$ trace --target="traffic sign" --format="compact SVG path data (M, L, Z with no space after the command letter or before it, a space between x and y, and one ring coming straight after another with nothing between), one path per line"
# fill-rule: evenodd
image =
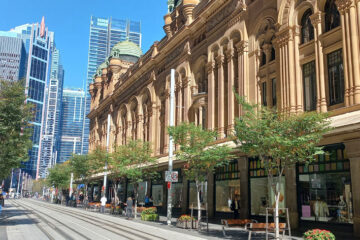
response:
M178 182L178 171L165 171L165 181L168 182Z

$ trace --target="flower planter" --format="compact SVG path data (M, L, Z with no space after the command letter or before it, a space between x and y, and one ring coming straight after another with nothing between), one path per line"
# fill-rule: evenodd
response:
M146 221L159 221L159 215L157 214L141 214L141 220Z
M179 219L176 223L176 226L180 228L187 229L197 229L198 227L198 221L179 221Z

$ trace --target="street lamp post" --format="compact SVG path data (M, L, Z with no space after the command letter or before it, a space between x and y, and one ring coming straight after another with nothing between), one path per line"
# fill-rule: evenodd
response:
M106 148L107 154L109 153L109 149L110 133L111 116L110 112L108 115L107 124L107 133L106 144ZM106 159L104 169L104 176L103 191L103 193L106 198L106 193L107 177L108 162L107 160L109 159Z
M170 109L169 113L170 127L174 126L174 104L175 86L175 69L171 69L170 90ZM172 186L171 182L168 182L168 193L167 220L167 224L171 226L172 208ZM169 162L168 171L172 173L173 167L173 140L172 136L170 136L169 141Z

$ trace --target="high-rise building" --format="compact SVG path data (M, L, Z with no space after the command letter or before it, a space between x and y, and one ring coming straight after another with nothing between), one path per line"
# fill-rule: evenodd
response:
M141 48L141 23L137 21L126 20L122 20L111 18L99 18L92 15L90 25L89 48L88 58L87 77L85 89L86 97L86 101L84 115L83 133L82 140L82 153L84 154L88 152L89 136L89 121L86 116L90 110L90 104L89 85L93 81L93 77L96 72L98 66L105 61L114 45L122 41L128 40L136 44Z
M0 31L0 78L5 80L14 81L18 80L24 77L26 73L26 58L27 54L26 53L25 46L21 38L18 37L18 34L9 32Z
M0 32L0 36L14 38L5 40L17 42L17 47L13 47L16 49L21 49L21 56L15 56L19 53L10 53L9 49L9 45L5 46L12 59L6 59L7 63L14 63L12 68L18 60L20 64L18 68L19 73L15 73L10 70L11 74L8 76L19 76L16 78L25 78L26 82L25 87L26 87L27 103L33 104L35 111L35 116L31 122L33 130L32 139L33 144L32 148L29 152L29 161L25 162L23 170L32 176L33 178L38 177L40 161L40 157L39 155L41 143L42 127L45 120L45 115L46 89L49 82L51 70L52 52L54 48L54 33L49 31L45 24L44 16L41 22L42 23L26 24L16 27L7 32ZM22 47L20 47L20 42L22 39Z
M85 99L85 92L81 89L63 89L62 104L61 131L60 149L59 149L57 159L57 163L62 163L66 161L70 158L72 154L81 154L82 150L82 141L83 123Z
M60 122L62 107L62 97L64 77L64 71L60 61L60 54L59 50L55 48L52 55L51 66L50 81L46 89L46 96L44 118L42 129L41 144L38 157L40 158L39 171L38 176L41 178L45 178L48 172L48 168L50 168L56 164L57 156L59 148L60 138L60 128L61 120Z

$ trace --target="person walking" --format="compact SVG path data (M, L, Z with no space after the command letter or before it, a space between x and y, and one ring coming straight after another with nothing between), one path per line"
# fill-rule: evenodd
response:
M132 211L133 205L133 201L131 197L130 196L127 200L126 205L127 203L126 209L126 213L127 219L131 219L132 217Z
M233 200L231 205L231 209L234 213L234 219L238 219L239 215L240 205L240 201L238 195L235 195L235 199Z
M107 200L106 196L104 194L103 196L100 201L101 201L101 207L100 211L101 213L105 213L105 208Z

